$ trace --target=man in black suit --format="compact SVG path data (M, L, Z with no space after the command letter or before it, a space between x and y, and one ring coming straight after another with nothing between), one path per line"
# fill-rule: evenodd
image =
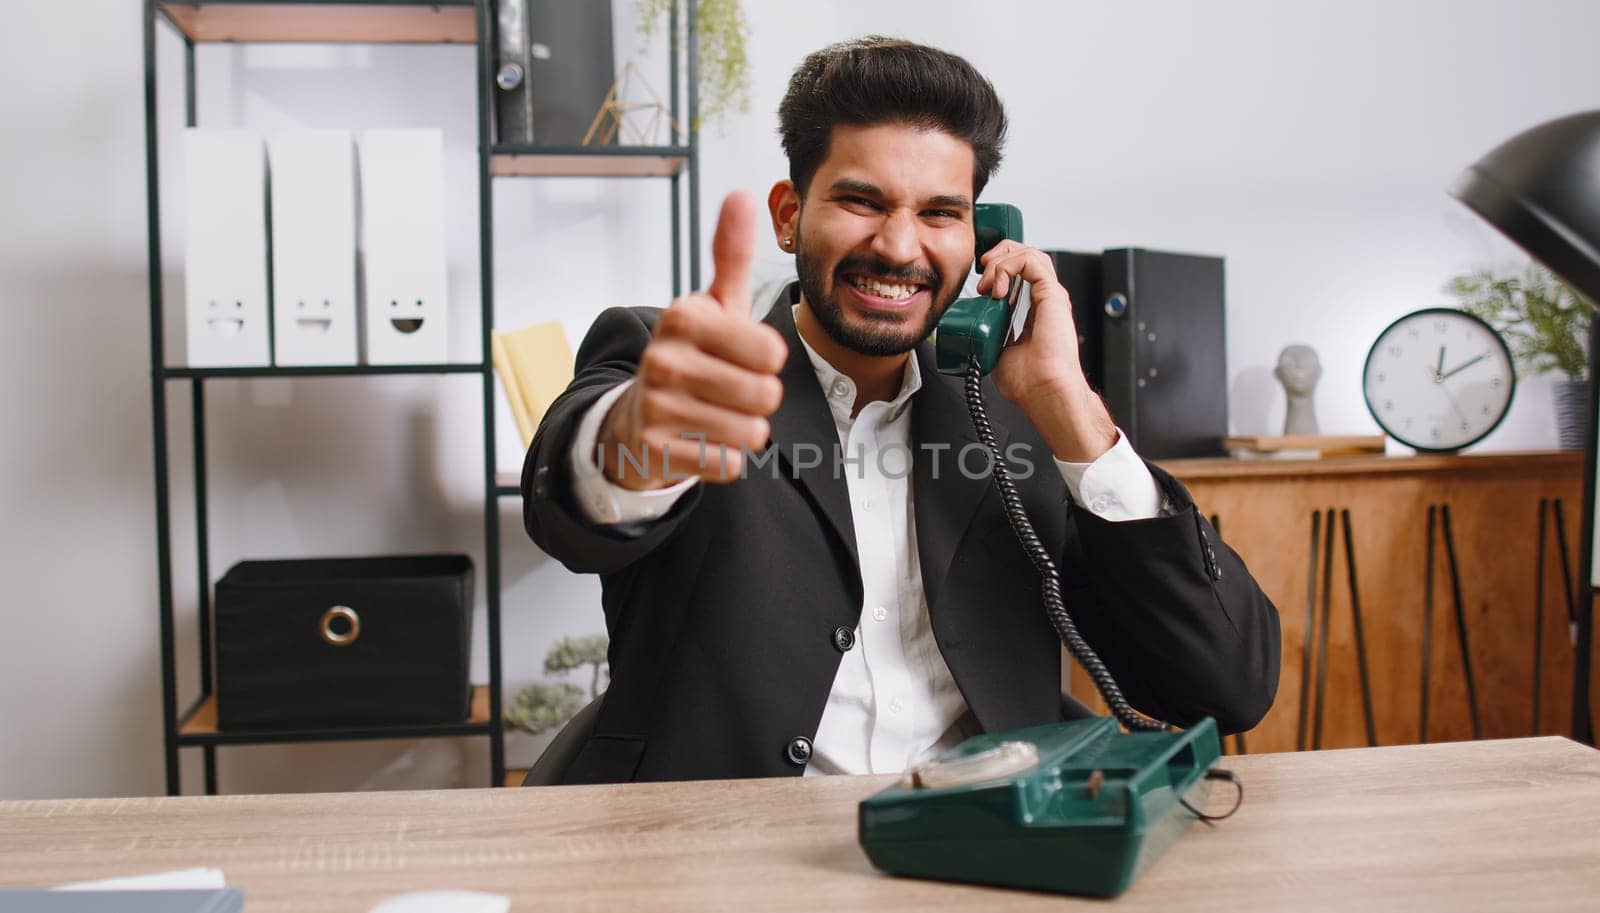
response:
M868 37L811 54L795 73L779 112L791 177L774 185L766 201L779 247L795 254L798 280L759 322L750 320L749 270L757 218L753 199L736 192L722 206L713 244L715 276L708 290L657 308L606 310L579 348L574 382L546 413L522 474L526 525L535 542L574 571L600 573L610 644L610 690L564 779L585 782L895 771L968 735L1060 720L1060 644L1042 606L1039 579L1012 531L964 402L960 379L935 374L928 336L973 265L973 205L999 160L1006 116L990 84L959 56L902 41ZM1083 377L1069 301L1045 253L1010 240L983 256L978 291L1003 296L1014 282L1028 282L1032 304L1027 329L984 384L985 405L1028 516L1062 572L1065 606L1137 709L1180 726L1213 715L1225 731L1249 729L1273 702L1279 667L1278 617L1235 553L1220 541L1179 482L1137 457Z

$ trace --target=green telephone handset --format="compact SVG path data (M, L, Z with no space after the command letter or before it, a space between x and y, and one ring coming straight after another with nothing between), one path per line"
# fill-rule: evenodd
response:
M958 299L951 304L939 322L935 335L936 367L941 374L964 375L972 359L976 359L981 374L987 374L994 369L1010 331L1016 305L1023 283L1019 280L1011 282L1006 298L979 297ZM1019 209L1014 205L1002 203L977 204L974 213L975 254L974 272L982 274L982 256L1003 240L1023 241L1023 220Z
M1106 667L1066 613L1056 561L1032 527L987 417L982 395L982 377L993 370L1008 339L1028 317L1015 311L1024 282L1014 277L1005 298L978 297L955 300L940 320L935 340L937 371L964 377L967 402L977 436L992 456L993 478L1014 533L1039 574L1045 610L1074 659L1087 672L1117 719L1095 718L974 737L907 771L903 780L860 803L859 838L873 864L895 874L1102 896L1119 894L1193 821L1223 818L1202 813L1213 780L1227 780L1243 792L1237 776L1214 767L1221 754L1216 723L1208 716L1182 732L1133 711ZM981 256L1003 239L1022 240L1022 213L1010 204L980 204L975 210L976 271L982 273Z

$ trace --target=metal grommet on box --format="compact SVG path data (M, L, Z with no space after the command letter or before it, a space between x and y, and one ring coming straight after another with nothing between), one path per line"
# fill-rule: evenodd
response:
M330 608L322 615L319 624L319 632L323 640L331 645L340 647L349 645L357 640L361 631L360 616L352 609L346 606L338 605ZM335 623L344 620L347 630L341 632L335 630Z
M523 68L517 63L510 63L502 65L496 76L496 83L500 89L507 91L513 90L522 84L524 76Z
M848 652L855 644L855 633L851 628L844 626L839 626L832 631L832 643L840 653Z
M813 748L811 740L803 736L792 739L786 747L786 757L791 764L798 766L804 766L812 756Z

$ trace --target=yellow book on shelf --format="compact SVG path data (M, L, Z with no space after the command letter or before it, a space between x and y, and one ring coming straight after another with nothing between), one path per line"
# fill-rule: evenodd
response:
M491 331L492 362L504 388L525 447L529 445L545 411L573 379L573 353L559 322L551 321L508 332Z

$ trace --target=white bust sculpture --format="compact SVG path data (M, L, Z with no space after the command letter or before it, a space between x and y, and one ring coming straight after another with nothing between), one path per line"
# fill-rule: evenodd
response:
M1284 436L1318 435L1319 431L1314 408L1314 391L1321 374L1320 361L1314 349L1307 345L1297 344L1285 347L1280 354L1274 374L1284 387L1287 397Z

